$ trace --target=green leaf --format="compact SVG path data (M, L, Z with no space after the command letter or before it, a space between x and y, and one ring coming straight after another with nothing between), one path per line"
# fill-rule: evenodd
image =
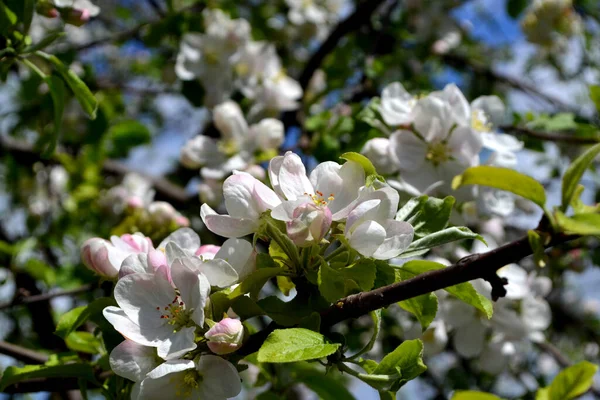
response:
M555 214L556 220L558 224L563 231L571 234L588 235L600 235L600 214L594 213L577 214L569 217L558 211Z
M100 340L91 333L82 331L77 331L69 334L65 340L66 345L70 349L78 352L82 352L92 354L98 354L102 348L102 344Z
M355 354L347 358L347 359L351 360L356 358L370 351L373 347L378 337L379 333L381 329L381 309L369 313L373 321L373 333L371 338L367 344L359 351Z
M491 166L479 166L475 167L471 167L464 171L463 174L457 176L453 179L452 186L454 190L466 185L481 185L503 190L513 193L527 199L544 208L546 201L546 196L544 187L535 179L511 169Z
M421 295L398 303L399 306L406 311L414 315L420 323L424 332L435 318L438 308L438 301L437 296L433 293L429 293L427 294ZM402 269L398 269L397 272L401 280L407 280L415 276L411 273Z
M492 394L483 392L476 391L472 391L456 391L453 396L451 400L500 400L502 399Z
M268 280L285 272L283 269L275 267L269 267L267 268L261 268L254 271L248 276L230 293L229 298L232 299L247 293L257 294L262 288Z
M335 353L340 346L340 343L331 343L322 335L316 332L310 330L299 328L293 328L289 329L276 330L269 335L261 347L258 352L258 362L282 363L309 360L322 358Z
M35 54L45 59L53 65L55 69L63 78L77 99L83 109L91 119L95 119L98 106L98 101L84 82L78 77L76 73L64 65L62 61L55 56L47 54L38 50Z
M11 29L17 22L17 16L12 10L8 8L2 0L0 0L0 34L5 34L9 33Z
M299 303L299 300L293 300L286 302L275 296L269 296L258 301L257 304L264 312L268 316L277 323L284 326L292 326L296 325L304 318L310 315L312 311L307 305Z
M294 381L305 384L306 386L317 394L319 399L326 400L355 400L355 399L340 379L328 374L321 370L317 369L310 364L305 362L291 364L289 367L294 377Z
M389 390L396 391L403 385L423 373L427 368L422 359L423 353L423 345L422 341L418 339L406 340L392 352L386 355L372 373L374 375L391 375L401 371L401 378L391 386Z
M466 282L457 285L451 286L445 288L446 291L460 300L475 307L486 315L488 319L492 317L493 311L493 306L490 300L476 291L470 282ZM397 269L403 273L413 274L413 277L429 271L438 270L446 268L447 267L442 264L431 261L421 260L414 260L406 263Z
M508 0L506 4L506 7L508 15L512 17L514 19L516 19L526 7L528 5L528 1L526 0Z
M94 380L94 373L91 365L83 363L75 363L71 364L53 366L39 365L27 365L23 367L17 367L11 366L4 370L0 384L0 392L4 391L7 387L25 380L37 378L64 378L73 377L86 379L91 381Z
M231 303L231 307L235 313L239 316L242 321L251 318L255 316L264 315L265 311L253 300L247 296L237 296Z
M589 88L590 97L593 102L594 103L597 110L600 111L600 86L596 85L591 85Z
M555 377L548 389L548 400L570 400L580 396L589 390L593 383L593 378L598 369L598 366L586 361L582 361L563 370Z
M570 113L559 113L551 116L545 115L540 115L532 121L526 125L531 128L554 132L558 131L573 130L577 129L578 125L574 118L575 118L574 114Z
M468 227L450 227L426 236L412 242L409 246L399 257L404 258L414 257L425 253L430 249L448 243L460 240L469 239L477 239L484 243L486 243L482 236L473 232Z
M539 388L536 394L535 400L549 400L549 388Z
M101 313L103 309L109 306L116 305L115 301L112 298L104 297L93 301L86 306L79 307L71 310L63 315L58 322L55 334L64 339L72 332L73 332L80 326L93 316Z
M140 145L150 143L151 139L151 134L148 128L143 124L134 120L126 120L118 123L109 128L107 135L107 137L111 144L111 147L108 153L109 157L122 158L127 156L130 150Z
M58 39L63 37L67 34L64 32L51 32L43 38L37 43L32 45L25 48L21 53L24 54L32 53L38 50L41 50L48 46L54 42Z
M368 158L361 154L354 152L348 152L341 155L340 158L348 161L352 161L359 164L363 167L366 176L373 175L377 175L377 171L372 163Z
M410 200L400 209L396 215L396 220L401 221L405 221L409 223L413 226L416 238L423 237L441 230L447 226L455 201L454 197L450 196L443 199L438 199L424 195Z
M597 144L589 149L575 160L572 163L565 172L562 181L562 195L561 210L566 211L572 200L582 176L593 161L600 152L600 144Z
M372 260L362 259L348 267L340 268L332 268L325 260L321 258L321 266L318 273L318 286L322 296L329 302L333 302L352 293L357 292L370 290L373 286L375 281L377 270L375 264Z
M531 247L533 251L534 259L537 265L541 267L545 267L546 263L546 259L544 242L542 238L539 233L533 230L528 230L528 240Z
M48 143L46 148L43 153L43 157L48 157L53 154L56 148L62 127L62 120L64 109L65 96L66 94L64 82L61 78L55 75L51 75L45 79L50 91L53 102L54 125L53 134L49 139L44 141Z

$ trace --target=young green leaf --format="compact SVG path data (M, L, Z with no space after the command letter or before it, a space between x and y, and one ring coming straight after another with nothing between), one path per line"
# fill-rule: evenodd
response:
M600 86L596 85L591 85L589 88L590 99L592 100L597 110L600 111Z
M597 144L589 149L575 160L572 163L565 172L562 181L562 194L561 211L566 211L572 200L582 176L593 161L600 152L600 144Z
M17 23L17 15L10 9L6 5L2 0L0 0L0 34L4 35L10 32L11 28Z
M66 378L71 377L80 378L88 380L94 380L94 372L90 364L82 363L74 363L70 364L53 366L39 365L27 365L23 367L18 367L10 366L3 371L2 379L0 381L0 392L3 392L7 387L24 380L39 378Z
M484 313L488 319L492 317L493 311L493 306L490 300L477 292L469 282L465 282L457 285L446 287L444 290L464 302L473 306ZM438 270L446 268L444 265L436 262L423 260L415 260L413 261L409 261L397 269L400 270L407 274L412 274L413 277L432 270Z
M423 237L412 242L410 245L399 257L404 258L414 257L426 253L430 249L441 245L455 241L467 239L476 239L486 243L482 236L473 232L468 227L450 227Z
M453 179L452 186L454 190L466 185L479 185L486 186L508 191L527 199L544 208L546 201L546 196L544 187L535 179L511 169L491 166L478 166L471 167L464 171L462 175L458 175Z
M51 32L37 43L29 46L24 49L21 53L24 54L32 53L38 50L41 50L53 43L58 39L65 36L67 34L64 32Z
M578 397L587 392L593 383L593 378L598 369L598 366L586 361L582 361L565 369L558 374L547 389L547 400L570 400Z
M425 195L409 200L407 204L400 209L396 215L396 220L405 221L411 224L414 229L415 237L420 238L442 230L447 226L455 201L454 197L450 196L443 199L439 199Z
M269 335L261 347L258 352L258 362L282 363L300 361L323 358L336 352L340 345L339 343L331 343L321 334L310 330L298 328L276 330Z
M80 352L91 354L98 354L102 348L102 344L100 340L91 333L82 331L78 331L70 333L66 338L65 342L68 348L75 351Z
M537 265L541 267L545 267L546 263L546 259L544 242L542 238L538 232L534 230L528 230L528 240L531 247L533 251L534 259Z
M316 368L311 364L304 362L290 364L289 369L293 372L296 381L304 384L318 395L318 398L324 400L356 400L344 385L344 381L331 374Z
M451 400L501 400L500 398L492 394L483 392L476 391L472 391L468 390L469 391L456 391L453 396Z
M84 110L91 119L95 119L98 106L98 101L84 82L78 77L76 73L63 64L61 60L54 55L50 55L40 51L35 52L35 54L43 58L52 64L55 69L62 77L70 88L73 93Z
M377 172L371 161L363 155L355 152L348 152L341 155L340 158L348 161L352 161L356 162L362 166L365 172L365 176L377 175Z
M567 233L583 235L600 235L600 214L594 213L575 214L574 216L569 217L558 211L555 214L556 220L561 229Z
M52 155L56 148L62 127L62 119L64 110L65 96L65 88L64 81L59 77L55 75L52 75L46 78L46 82L49 88L53 103L54 124L52 136L47 140L45 140L47 146L43 154L44 157L48 157Z
M427 368L422 359L423 353L423 345L422 341L418 339L406 340L392 352L386 355L372 373L380 375L393 374L399 369L401 373L401 379L389 389L395 392L403 385L423 373Z
M274 267L276 268L264 268L258 269L252 272L249 276L245 278L241 284L237 286L235 290L230 293L229 298L232 299L247 293L252 293L257 294L267 281L272 278L285 272L283 269Z
M93 316L101 313L103 309L109 306L116 305L115 301L112 298L104 297L93 301L86 306L82 306L71 310L63 315L58 322L55 334L64 339L71 333Z
M424 332L435 318L438 308L438 301L437 296L433 293L429 293L427 294L421 295L398 303L399 306L406 311L414 315L422 326ZM413 274L408 274L401 270L397 270L400 276L405 276L402 280L408 279L413 277Z
M375 264L372 260L364 259L357 262L348 267L336 268L332 267L323 259L321 259L321 266L318 273L318 283L321 294L327 301L333 302L354 292L365 291L370 290L373 286L375 281L377 270Z

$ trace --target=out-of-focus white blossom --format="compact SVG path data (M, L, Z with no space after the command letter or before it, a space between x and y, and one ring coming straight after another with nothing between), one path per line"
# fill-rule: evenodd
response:
M565 46L568 38L577 34L582 30L582 20L573 8L572 0L534 0L528 9L521 23L522 28L528 41L549 48Z

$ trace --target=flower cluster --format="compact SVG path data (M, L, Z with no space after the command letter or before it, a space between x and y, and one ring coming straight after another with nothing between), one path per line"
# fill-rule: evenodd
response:
M222 180L231 174L233 170L245 171L262 180L266 177L264 169L257 162L267 160L277 153L284 140L284 127L281 121L271 118L265 118L256 123L249 126L239 105L232 101L227 101L215 107L213 111L213 122L221 135L220 140L200 134L187 142L181 150L180 161L185 167L193 169L201 168L200 173L203 179L200 189L201 200L215 206L219 204L222 198L221 193L221 186Z
M469 103L456 85L450 83L441 91L435 91L421 97L410 95L398 81L389 85L383 91L378 109L383 121L379 129L389 134L389 138L377 138L369 140L362 149L362 153L372 160L378 171L391 176L396 175L397 179L391 179L389 184L412 195L426 194L453 195L461 202L472 201L476 195L490 200L483 207L504 215L512 211L512 199L508 203L496 201L496 191L486 197L484 192L478 193L476 189L462 189L454 193L450 186L453 178L467 168L481 164L480 153L485 149L489 154L486 164L511 168L516 165L516 152L522 148L522 144L512 136L495 132L495 128L504 120L505 109L501 100L495 96L483 96Z
M132 399L181 397L223 399L235 396L241 391L240 378L234 366L219 356L233 352L241 347L244 336L244 328L240 321L229 318L213 321L206 316L206 309L211 291L228 288L244 279L255 267L255 253L251 244L245 240L229 239L221 246L201 246L199 236L187 228L183 228L166 237L155 249L150 239L140 234L112 237L110 242L97 238L90 239L82 247L81 253L84 264L101 275L118 280L113 292L117 305L106 307L103 312L105 317L126 339L110 353L110 366L115 373L136 382L132 392Z
M176 70L178 77L183 80L199 79L206 89L206 104L211 107L227 100L235 90L240 90L242 94L254 102L250 112L252 116L262 113L268 114L296 109L302 93L300 85L286 74L273 44L251 40L251 29L249 23L243 19L232 20L220 10L205 10L203 14L205 27L205 33L188 33L183 37L177 59Z
M224 201L228 215L219 215L207 204L202 205L201 216L208 229L221 236L232 238L259 232L264 213L269 212L273 219L284 222L287 235L295 245L302 247L320 244L335 224L336 229L344 226L342 233L351 247L364 256L379 259L390 259L402 253L413 240L413 228L407 222L393 220L399 204L399 192L378 180L369 185L365 185L365 171L358 162L348 161L342 165L335 162L326 162L319 164L308 177L300 156L288 151L284 156L275 157L270 162L268 171L272 189L248 173L236 172L223 183Z
M334 24L338 22L342 10L346 5L346 0L286 0L285 2L289 9L287 16L291 23L299 27L309 26L316 30L316 34L317 38L324 38Z

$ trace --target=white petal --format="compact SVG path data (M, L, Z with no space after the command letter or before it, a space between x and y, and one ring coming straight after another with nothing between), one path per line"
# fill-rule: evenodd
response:
M470 323L455 329L453 341L455 349L462 357L471 358L478 356L482 352L484 343L486 327L478 320L474 320Z
M251 243L242 239L233 239L233 238L225 241L213 259L221 259L227 262L236 271L240 281L244 279L248 275L255 269L255 257L254 250Z
M259 217L259 210L254 195L254 187L256 179L248 174L234 174L225 180L223 187L223 192L225 200L225 205L229 215L235 218L245 218L257 220Z
M196 270L190 268L183 263L198 258L195 257L186 259L178 259L173 263L171 272L173 281L181 293L181 298L185 304L186 309L193 309L192 320L200 326L204 326L204 309L208 297L210 293L210 284L206 277Z
M524 144L513 136L511 135L498 133L484 132L478 133L481 137L483 146L488 149L493 151L504 152L515 152L520 150L523 148Z
M409 246L413 239L414 233L414 229L409 223L402 221L389 220L384 226L386 233L386 238L373 255L373 258L383 260L387 260L396 257L404 251Z
M241 391L241 380L237 371L233 365L229 362L220 357L209 355L204 355L200 357L197 366L197 370L204 378L199 388L202 394L199 398L214 399L224 399L237 396Z
M172 233L163 240L156 249L165 250L167 244L171 242L177 244L181 249L189 251L193 254L201 245L200 239L196 232L189 228L185 227L179 229Z
M372 220L376 219L377 213L382 201L379 199L373 199L371 200L367 200L359 203L349 214L346 221L345 234L352 233L359 225L368 220Z
M279 178L279 174L284 158L283 156L276 156L270 160L268 170L269 179L272 187L277 194L282 197L285 197L280 187Z
M129 339L139 344L147 346L157 346L157 338L153 331L146 331L142 332L139 326L131 321L124 312L123 310L117 307L110 306L103 309L103 315L114 328L117 331Z
M154 347L140 345L130 340L125 340L114 348L110 354L109 360L111 368L117 375L124 377L135 382L143 380L147 374L160 364L161 361L158 358Z
M156 309L158 307L162 308L170 304L175 296L175 290L168 281L158 274L150 274L138 273L125 276L119 280L114 290L115 299L126 314L132 321L143 329L148 329L157 328L163 325L165 321L160 318L162 314L161 311Z
M401 170L412 171L416 170L425 162L427 151L427 144L413 133L405 130L401 130L393 133L390 138L390 149L392 157Z
M528 276L525 270L516 264L510 264L498 270L498 276L508 279L508 285L505 286L507 293L506 298L511 299L521 299L528 295L530 291L528 284Z
M135 273L149 273L154 272L149 269L148 260L148 255L144 253L138 254L133 254L126 258L123 262L119 271L119 278L122 278L127 275Z
M383 242L385 239L386 233L384 228L379 224L373 221L365 221L354 229L349 238L350 246L361 254L366 257L371 257Z
M411 123L412 119L411 111L414 106L415 102L412 95L407 92L400 82L395 82L388 85L383 89L381 97L381 103L379 110L384 120L387 124L392 126Z
M242 218L234 218L228 215L219 215L206 204L203 204L201 208L201 217L208 229L218 235L231 238L244 236L255 232L259 225L257 220Z
M454 159L465 166L474 166L478 160L478 156L481 151L482 147L481 135L474 131L469 127L459 127L461 126L455 128L453 132L452 132L448 141L448 146Z
M299 156L291 152L287 152L284 157L283 162L280 169L278 178L280 187L282 192L288 200L294 200L297 198L306 194L315 194L311 183L306 175L306 169Z
M175 260L181 258L186 258L194 254L197 249L193 251L187 252L185 251L174 242L170 242L166 244L165 253L167 260L168 265L172 265Z
M188 352L194 350L197 346L195 342L194 343L196 326L183 328L176 332L171 332L171 334L160 341L157 347L157 352L158 356L166 360L179 358Z
M549 304L544 299L536 298L532 296L528 296L522 300L521 308L522 316L524 322L530 330L537 331L545 330L550 326L552 319L552 313Z
M138 397L139 399L158 400L173 398L178 386L183 388L184 382L183 383L184 371L195 368L195 363L191 360L171 360L162 364L149 373L147 378L141 383Z
M481 96L476 99L471 103L471 108L483 111L490 122L495 126L501 125L504 121L506 116L506 109L504 104L501 99L497 96Z

